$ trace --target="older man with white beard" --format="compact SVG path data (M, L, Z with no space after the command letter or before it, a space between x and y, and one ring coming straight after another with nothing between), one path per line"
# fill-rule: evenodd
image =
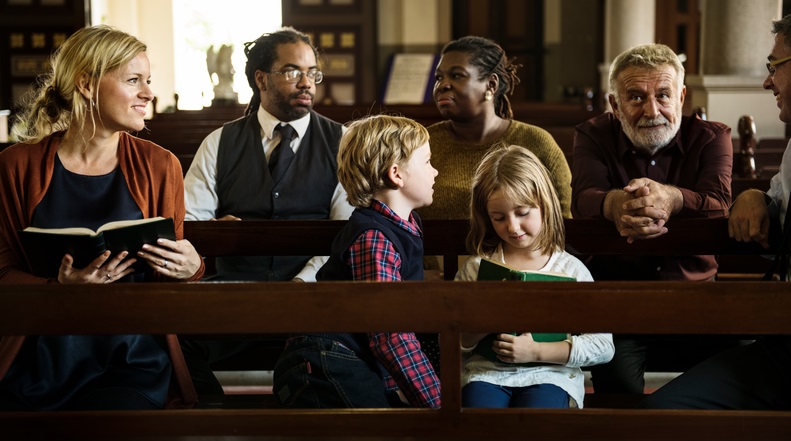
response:
M576 218L605 218L612 221L619 232L628 242L659 237L667 232L670 217L726 217L731 200L732 143L729 126L681 115L685 96L684 69L676 54L664 44L647 44L632 48L619 55L612 63L609 78L611 111L576 126L572 167L572 215ZM586 262L596 280L679 280L698 281L713 280L717 270L715 256L666 257L596 256ZM592 371L595 392L643 393L647 337L615 336L616 354L612 362Z

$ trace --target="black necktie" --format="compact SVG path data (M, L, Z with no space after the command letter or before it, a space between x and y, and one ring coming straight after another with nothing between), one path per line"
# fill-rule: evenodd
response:
M293 127L287 124L285 125L278 125L275 130L279 130L281 133L281 140L270 156L269 163L269 169L274 181L277 182L281 179L294 156L294 153L290 145L296 133Z

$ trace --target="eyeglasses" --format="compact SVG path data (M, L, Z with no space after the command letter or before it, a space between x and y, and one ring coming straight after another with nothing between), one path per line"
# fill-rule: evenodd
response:
M292 70L281 71L283 72L273 71L268 73L272 74L276 74L283 75L286 82L291 83L295 83L300 82L304 74L305 76L316 84L318 84L322 82L324 76L322 71L318 70L310 70L306 72L301 71L297 69L290 69Z
M791 61L791 56L787 57L786 57L768 62L766 65L768 71L770 76L774 75L776 71L776 66L780 65L789 61Z

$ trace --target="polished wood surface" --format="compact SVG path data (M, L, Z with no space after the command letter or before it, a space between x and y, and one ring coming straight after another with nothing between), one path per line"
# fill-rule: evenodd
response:
M533 409L471 409L458 412L404 409L306 410L278 410L233 410L102 412L79 412L0 414L5 440L62 439L139 440L218 440L227 441L300 440L341 440L358 439L366 441L479 440L561 440L616 441L622 440L685 441L716 440L720 441L771 440L787 440L791 431L791 412L703 411L658 411L609 409L557 410Z
M287 410L279 409L0 413L4 439L178 439L194 436L221 436L223 440L245 440L265 436L281 439L363 436L372 439L524 439L527 432L535 439L634 440L701 440L786 439L791 432L791 412L699 411L652 411L608 409L562 410L516 409L492 410L461 409L459 332L515 328L528 321L538 329L576 332L750 334L791 334L791 322L787 318L791 303L786 282L687 283L683 282L518 282L412 282L396 283L334 282L307 284L282 282L260 283L131 284L107 286L7 285L0 288L0 334L214 333L252 333L322 331L366 331L374 329L403 329L441 333L443 407L439 410Z
M336 331L362 332L377 329L408 329L418 332L438 332L442 333L491 331L502 328L518 328L528 322L543 331L685 334L732 334L791 334L789 285L784 282L739 282L717 283L663 282L452 282L437 281L389 283L351 282L296 283L291 282L227 283L161 283L76 286L66 285L4 285L0 291L0 335L139 333L180 333L201 334ZM565 314L549 314L545 312L563 310ZM308 316L311 320L294 320Z
M185 221L185 235L203 256L240 255L327 255L330 251L332 240L345 222L328 220L298 221L265 220L261 221ZM625 238L619 236L612 223L603 219L566 219L565 223L567 247L577 253L586 254L635 254L658 255L733 254L761 254L767 252L754 243L746 244L730 239L727 232L727 219L673 219L668 223L669 233L655 240L639 241L632 244L627 243ZM464 244L469 224L467 220L443 220L427 219L423 221L424 233L424 249L426 255L467 255Z
M172 283L93 285L0 285L0 335L163 333L222 336L272 334L318 331L360 332L385 329L440 333L443 405L440 410L388 409L326 410L271 409L271 400L248 400L247 408L235 408L225 403L203 403L210 408L188 410L87 412L0 412L3 439L135 439L178 440L212 436L222 440L297 439L361 436L368 440L391 439L427 440L522 439L528 434L536 439L630 440L638 438L654 440L702 440L787 439L791 432L791 412L703 411L651 411L608 408L555 410L525 409L482 410L460 408L460 334L521 327L526 321L542 331L728 335L791 334L791 297L785 282L587 282L433 282L374 283L366 282ZM272 251L302 253L325 252L342 221L267 221L217 222L186 222L185 234L206 254ZM568 241L584 251L639 254L699 252L726 252L744 256L764 251L727 239L726 220L674 220L666 239L627 244L605 220L567 220ZM451 254L462 250L466 221L425 221L427 251Z
M759 256L768 252L754 243L740 243L728 238L727 219L671 219L668 233L654 240L640 241L630 244L618 234L612 223L603 219L565 219L567 250L577 255L617 254L624 255L702 255L711 254L720 256L720 271L738 279L759 279L768 266L768 262ZM213 267L211 258L226 255L330 255L332 240L346 222L325 220L287 221L264 220L260 221L185 221L185 236L207 260L210 272ZM464 220L440 220L428 219L423 221L424 233L424 253L428 256L444 256L444 279L452 280L458 269L458 256L468 255L465 244L469 223Z

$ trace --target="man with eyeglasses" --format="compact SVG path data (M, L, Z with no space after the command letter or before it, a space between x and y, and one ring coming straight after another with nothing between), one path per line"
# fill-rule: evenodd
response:
M768 336L757 339L755 343L716 355L681 375L648 397L639 406L645 408L690 409L788 410L791 406L788 398L791 393L791 377L787 374L791 361L791 336ZM755 241L767 248L773 245L778 263L776 269L782 280L788 281L788 255L791 244L791 232L788 228L791 185L791 148L786 147L779 171L771 180L768 193L753 189L742 192L736 199L731 209L729 221L729 235L737 241L748 242ZM763 88L772 91L780 110L779 119L785 123L791 123L791 62L791 27L791 14L773 22L774 44L767 62L768 75L763 83ZM784 230L777 235L769 235L769 223L777 223Z
M244 116L226 124L212 133L202 142L185 177L185 200L188 220L332 219L347 220L353 210L346 200L346 192L338 182L336 156L344 126L312 111L317 85L324 78L317 62L317 51L307 35L290 27L284 27L245 44L247 60L245 71L253 96ZM327 259L322 256L241 256L217 258L214 280L315 281L316 273ZM198 392L222 394L222 390L205 361L217 361L249 344L205 341L188 343L185 347ZM196 379L196 371L206 374Z
M732 144L729 126L682 115L686 89L684 85L684 67L675 53L664 44L648 44L631 48L616 57L611 66L609 74L611 111L576 126L572 167L572 214L574 218L605 218L613 222L620 235L629 242L654 239L663 235L673 226L667 222L673 217L726 217L731 200ZM695 338L667 338L663 336L614 335L615 355L611 362L591 368L594 393L644 394L646 361L657 354L691 350L692 364L738 342ZM595 280L670 280L703 281L713 280L717 271L715 256L594 256L585 261Z

